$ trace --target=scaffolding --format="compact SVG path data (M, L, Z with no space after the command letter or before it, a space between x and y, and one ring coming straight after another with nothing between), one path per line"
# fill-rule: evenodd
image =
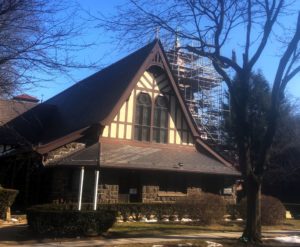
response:
M212 145L218 145L222 143L221 136L221 123L223 118L222 109L222 105L224 94L221 78L214 69L210 60L204 57L196 55L192 53L179 51L178 46L178 42L176 42L174 47L167 52L168 59L180 90L190 111L201 134L201 138Z

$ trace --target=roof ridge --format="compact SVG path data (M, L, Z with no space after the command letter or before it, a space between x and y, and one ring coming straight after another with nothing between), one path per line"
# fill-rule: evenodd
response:
M98 71L92 74L87 77L80 80L74 84L60 92L52 97L41 103L42 104L46 104L54 98L57 97L67 91L74 87L75 87L81 83L82 83L89 80L91 78L109 69L114 66L115 66L119 63L120 63L134 55L149 47L153 46L152 49L154 46L158 41L157 38L150 43L142 47L126 56L105 67ZM151 48L150 50L152 50Z

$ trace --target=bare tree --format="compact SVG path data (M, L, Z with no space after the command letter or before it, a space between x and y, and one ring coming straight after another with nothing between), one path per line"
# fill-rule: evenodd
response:
M74 4L72 5L66 1L15 0L0 0L0 96L4 96L11 95L16 89L20 89L25 85L34 85L35 83L45 79L45 75L54 75L55 72L66 72L69 68L80 67L86 67L86 65L74 62L74 57L71 56L72 52L77 51L89 46L89 44L80 43L77 39L81 32L82 26L80 19L80 8Z
M210 59L216 71L220 74L227 85L232 105L231 109L236 117L236 127L235 135L237 143L240 169L246 182L247 198L248 205L247 210L247 220L242 240L254 242L261 242L260 201L261 184L264 172L266 168L268 155L277 127L278 109L287 84L300 70L299 61L300 51L299 47L300 33L300 25L299 5L297 10L297 1L273 0L177 0L170 1L154 0L150 1L140 0L130 0L123 6L119 6L117 15L107 16L100 13L97 17L101 28L115 32L118 41L123 44L138 44L146 41L159 27L162 39L176 36L182 39L181 48ZM249 106L251 74L260 57L264 55L266 48L271 37L275 37L281 40L282 47L279 62L278 66L274 73L270 103L267 112L268 118L266 127L261 136L261 144L259 154L251 158L251 131L249 123ZM280 17L294 14L297 23L281 37L277 31L281 28ZM233 79L236 75L239 79L239 92L233 86ZM226 48L231 46L235 41L235 50L229 56L226 52ZM291 13L292 8L297 11Z

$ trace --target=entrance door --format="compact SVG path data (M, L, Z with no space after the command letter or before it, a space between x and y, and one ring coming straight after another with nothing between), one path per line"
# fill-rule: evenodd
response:
M132 171L130 172L122 172L119 178L119 194L128 195L129 201L130 202L142 202L142 188L140 180L140 174L137 172Z

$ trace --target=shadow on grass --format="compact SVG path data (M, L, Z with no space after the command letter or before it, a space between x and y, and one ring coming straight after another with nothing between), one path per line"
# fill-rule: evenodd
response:
M0 242L25 242L34 240L35 242L38 241L42 241L42 238L39 239L28 227L26 224L18 224L16 225L1 226L0 229Z
M80 236L80 238L74 237L75 236L63 237L57 237L53 235L39 235L35 233L25 224L18 224L14 225L2 226L0 228L0 245L1 247L3 243L8 245L11 244L24 244L39 243L56 242L60 242L78 240L94 239L96 237L90 237ZM97 236L96 238L98 239L103 238L102 236Z

